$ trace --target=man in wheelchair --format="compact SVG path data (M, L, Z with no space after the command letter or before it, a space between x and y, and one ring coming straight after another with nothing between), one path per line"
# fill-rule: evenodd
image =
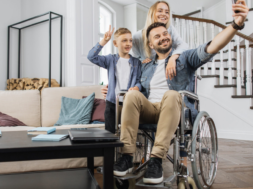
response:
M143 178L144 183L156 184L163 182L163 176L162 159L165 158L171 141L180 121L182 98L178 91L185 90L192 90L189 86L197 69L204 64L212 60L215 54L225 46L234 36L238 29L242 29L249 10L245 3L245 0L239 0L240 4L236 4L233 8L240 11L240 13L234 13L234 23L218 34L213 40L194 49L188 50L182 53L176 61L176 74L173 72L169 73L172 80L165 78L165 71L168 61L172 54L172 41L171 37L163 23L155 23L149 26L146 35L149 41L150 48L155 50L157 54L156 58L149 63L143 64L142 69L141 83L143 91L130 91L125 95L121 118L121 134L120 139L124 144L121 150L122 155L117 161L114 166L114 175L119 176L123 176L133 169L133 154L136 149L136 140L138 131L139 123L152 123L157 124L157 127L154 146L153 146L149 163ZM186 98L184 100L186 106L190 108L193 121L196 118L197 112L194 108L194 103Z

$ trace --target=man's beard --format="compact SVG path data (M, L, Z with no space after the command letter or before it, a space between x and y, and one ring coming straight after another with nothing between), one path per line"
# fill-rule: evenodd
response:
M169 39L165 39L161 41L160 41L157 46L154 46L154 50L161 54L165 54L169 52L171 50L172 46L172 44L169 46L165 48L160 47L159 45L160 45L165 41L171 41Z

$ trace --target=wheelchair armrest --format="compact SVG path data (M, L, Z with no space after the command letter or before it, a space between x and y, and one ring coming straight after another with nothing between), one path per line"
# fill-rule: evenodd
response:
M125 90L124 90L120 91L120 92L116 94L116 98L120 97L118 96L123 96L129 91Z
M187 96L187 97L197 101L199 101L199 99L197 95L196 94L189 91L183 90L185 91L179 91L179 93L183 96Z

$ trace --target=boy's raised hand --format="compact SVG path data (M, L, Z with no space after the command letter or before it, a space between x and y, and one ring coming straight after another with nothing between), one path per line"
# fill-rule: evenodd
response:
M108 31L104 34L104 38L100 41L100 45L103 46L110 40L113 33L114 33L114 29L116 28L113 28L111 32L111 25L109 27L109 31Z

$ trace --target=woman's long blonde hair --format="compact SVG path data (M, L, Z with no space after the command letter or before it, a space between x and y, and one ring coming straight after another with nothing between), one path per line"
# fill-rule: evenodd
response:
M169 13L170 11L170 7L168 3L169 2L163 1L157 1L156 3L151 6L148 12L147 18L146 21L145 26L142 32L142 36L144 43L144 47L146 58L150 58L151 56L151 50L149 46L149 42L146 36L146 32L148 27L155 22L154 15L155 14L157 9L157 5L160 3L163 3L167 5L169 9ZM168 29L170 25L170 18L167 24L166 23L166 28Z

